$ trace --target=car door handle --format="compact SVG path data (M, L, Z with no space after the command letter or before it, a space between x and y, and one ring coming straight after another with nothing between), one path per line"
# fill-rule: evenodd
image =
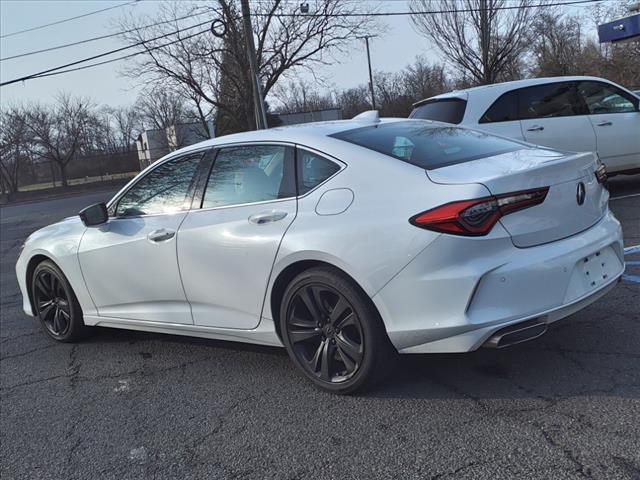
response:
M528 128L527 127L527 131L532 131L530 132L536 131L540 131L544 130L544 127L539 125L535 125Z
M612 122L610 121L602 121L598 123L597 126L611 126L612 124Z
M173 238L176 232L172 230L162 228L153 231L149 233L147 237L149 241L157 243L167 241Z
M289 213L282 211L272 210L258 213L253 215L248 218L249 222L259 225L275 222L284 219Z

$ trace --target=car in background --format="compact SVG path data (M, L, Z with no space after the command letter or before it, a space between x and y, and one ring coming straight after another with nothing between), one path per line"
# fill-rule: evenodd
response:
M640 173L640 98L629 90L607 80L595 77L575 76L529 79L482 86L449 92L420 101L415 104L409 118L434 120L467 126L562 151L595 151L610 173Z

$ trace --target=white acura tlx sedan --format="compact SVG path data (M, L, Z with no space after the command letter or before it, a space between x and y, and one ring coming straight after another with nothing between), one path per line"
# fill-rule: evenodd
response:
M90 206L75 216L37 231L27 239L16 266L26 314L38 317L48 335L62 342L77 340L92 325L230 340L285 347L294 363L313 383L331 392L350 393L371 384L388 370L396 353L467 352L483 346L497 348L541 336L549 324L580 310L614 288L624 269L621 227L608 208L606 173L595 154L558 152L468 129L425 120L381 119L371 111L353 120L302 125L226 136L181 149L150 165L107 203Z

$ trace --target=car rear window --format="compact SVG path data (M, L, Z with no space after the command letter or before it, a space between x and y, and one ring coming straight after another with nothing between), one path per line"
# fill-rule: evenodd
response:
M453 99L432 100L418 106L411 112L409 118L416 119L422 119L438 121L454 124L459 124L463 119L466 107L466 101L461 99L451 98Z
M397 122L385 123L344 131L331 136L387 155L425 169L430 170L526 148L526 145L478 131L457 127L435 126L419 120L408 120Z

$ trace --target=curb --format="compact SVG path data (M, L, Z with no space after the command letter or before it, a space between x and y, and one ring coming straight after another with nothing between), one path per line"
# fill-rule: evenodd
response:
M0 204L0 209L10 207L36 203L52 200L61 199L90 194L105 192L118 191L124 184L120 186L112 186L94 189L83 190L67 192L56 194L47 195L31 198L16 200L8 202L9 203Z

